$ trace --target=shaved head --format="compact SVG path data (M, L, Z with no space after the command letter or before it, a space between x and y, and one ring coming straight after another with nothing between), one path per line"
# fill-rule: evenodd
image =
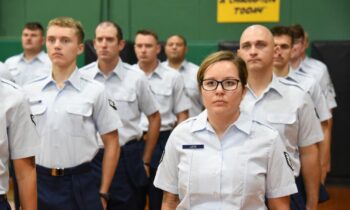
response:
M248 71L254 70L265 71L272 71L274 51L274 44L273 35L267 27L260 25L252 25L245 29L242 34L240 40L240 47L238 51L241 58L245 61L247 65Z
M273 44L273 36L270 30L266 27L262 25L254 25L247 27L243 32L240 39L240 44L248 37L253 35L258 37L262 39L264 39L272 44Z

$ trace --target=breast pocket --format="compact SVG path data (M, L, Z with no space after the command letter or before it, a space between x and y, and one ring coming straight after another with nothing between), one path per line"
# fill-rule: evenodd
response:
M298 131L297 118L296 113L292 112L288 113L276 113L267 115L267 120L269 124L278 130L280 134L283 134L282 138L288 138L290 142L291 141L297 141L298 137Z
M90 133L95 133L93 127L94 129L94 126L92 118L92 104L88 103L85 103L81 104L73 104L67 105L66 110L68 114L68 123L70 134L74 136L86 136L92 134Z
M171 99L172 95L172 91L171 87L156 88L151 86L151 90L155 97L159 105L160 111L162 113L166 112L167 108L172 106L172 104L173 104Z
M138 117L138 106L136 98L136 93L128 92L124 92L126 93L116 93L114 94L114 98L117 104L117 106L118 114L124 119L131 119L136 117L137 115Z

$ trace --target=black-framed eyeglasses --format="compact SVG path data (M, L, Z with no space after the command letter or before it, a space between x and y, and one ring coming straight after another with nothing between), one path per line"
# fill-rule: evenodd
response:
M232 91L236 89L237 89L238 85L240 81L237 79L227 79L220 81L212 79L205 79L201 81L201 85L203 89L208 91L212 91L216 90L219 84L221 84L221 86L224 90L228 91Z

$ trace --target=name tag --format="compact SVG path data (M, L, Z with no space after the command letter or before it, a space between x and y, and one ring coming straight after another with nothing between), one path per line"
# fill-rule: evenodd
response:
M182 148L185 149L204 149L204 145L200 144L202 145L182 145Z

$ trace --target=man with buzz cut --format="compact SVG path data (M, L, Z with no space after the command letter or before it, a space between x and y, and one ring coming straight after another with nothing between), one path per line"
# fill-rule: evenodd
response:
M44 29L39 22L27 22L22 30L21 41L23 52L17 55L11 57L6 60L5 63L14 80L16 84L22 86L28 82L40 76L48 74L51 67L51 62L47 54L42 49L44 45L45 41Z
M125 44L121 27L117 24L111 21L104 21L97 25L95 30L94 47L98 57L97 61L90 64L80 69L82 73L90 78L105 84L107 90L116 102L117 111L121 118L123 125L119 130L119 140L121 147L121 153L117 169L112 183L110 189L110 198L107 205L108 209L141 210L139 196L141 189L147 186L150 173L150 164L152 155L159 135L160 123L160 115L155 100L149 87L148 80L144 73L123 62L120 57L120 52L123 48ZM142 113L146 116L149 123L147 128L148 138L145 143L142 138L143 131L139 125ZM100 169L103 152L101 148L93 162L96 174L100 174Z
M193 63L188 61L185 57L188 50L187 43L186 39L181 35L175 34L170 36L169 36L166 42L164 47L166 56L167 56L167 60L162 63L164 65L178 71L183 77L185 85L186 94L190 98L192 106L189 111L189 116L192 117L198 115L204 109L201 98L200 96L196 79L197 77L197 73L199 66Z
M59 17L49 21L47 29L46 47L52 63L52 73L37 79L24 86L28 96L31 109L42 142L41 151L36 157L37 163L38 185L38 210L96 210L107 209L108 192L118 162L120 151L117 129L121 128L121 122L117 113L117 108L113 99L109 97L103 85L82 75L78 70L76 63L77 56L83 52L84 31L80 22L70 17ZM100 183L94 178L91 162L99 149L96 132L101 136L105 150L102 165L102 174Z
M173 128L178 124L188 118L188 111L191 107L189 98L186 96L184 82L182 76L177 72L162 65L161 64L157 57L160 51L160 47L157 34L149 30L139 30L136 34L134 47L138 62L134 67L144 72L149 80L150 88L159 106L159 110L161 117L160 133L150 164L151 171L150 175L148 192L149 196L149 210L160 210L162 199L162 191L153 185L154 177L168 138ZM148 131L147 133L148 121L144 115L141 119L141 126L146 136L146 141L148 141Z
M318 199L320 179L320 172L319 153L317 143L323 139L323 135L320 122L315 113L313 103L309 95L296 83L285 79L277 78L273 73L274 54L275 46L273 36L267 27L260 25L253 25L246 28L243 32L240 39L240 47L238 51L239 56L246 62L248 73L248 85L246 94L241 104L242 109L252 114L253 119L269 124L278 131L286 147L287 152L285 155L290 167L294 172L296 183L298 187L298 193L291 195L291 209L295 210L299 209L316 210L318 205Z

